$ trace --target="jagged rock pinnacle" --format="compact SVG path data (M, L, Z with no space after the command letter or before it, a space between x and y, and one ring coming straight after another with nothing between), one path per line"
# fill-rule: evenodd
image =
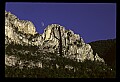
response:
M104 62L104 60L103 59L99 57L97 53L93 55L93 51L90 45L85 43L82 37L78 34L73 34L75 33L71 30L66 30L65 27L62 26L58 24L54 24L48 25L44 31L44 33L42 34L37 33L35 28L32 22L23 20L20 20L14 15L9 12L5 11L5 44L8 45L13 42L15 44L25 45L38 46L42 52L48 52L55 53L57 51L59 55L59 40L58 40L60 37L58 29L60 26L62 46L63 57L69 58L75 60L79 62L82 62L87 59L92 61L96 60ZM7 55L6 58L7 60L4 61L8 62L8 60L7 58L9 58ZM97 56L94 56L95 55Z
M17 16L14 15L9 12L6 12L5 10L5 23L6 29L11 26L17 28L15 29L19 29L17 30L27 34L32 34L32 35L36 34L36 30L32 22L23 20L19 20L17 17ZM8 26L8 27L7 28L7 26Z

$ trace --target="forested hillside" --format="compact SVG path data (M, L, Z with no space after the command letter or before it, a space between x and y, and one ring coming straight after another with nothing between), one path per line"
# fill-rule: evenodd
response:
M107 40L102 40L96 41L89 43L91 46L94 52L94 53L98 53L100 57L104 58L105 62L110 66L115 67L116 65L116 39L109 39Z

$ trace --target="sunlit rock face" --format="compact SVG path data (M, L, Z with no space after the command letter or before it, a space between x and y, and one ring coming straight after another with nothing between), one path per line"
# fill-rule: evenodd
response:
M74 32L70 30L66 30L65 27L62 26L58 24L50 24L52 25L48 25L46 29L44 31L43 35L44 39L44 43L46 43L42 46L49 48L49 51L54 52L55 48L57 51L59 48L59 40L60 36L59 35L58 28L60 27L62 42L62 46L63 48L62 49L64 54L64 58L65 57L76 60L76 61L81 62L82 62L87 59L90 60L94 61L94 55L96 55L95 58L96 56L96 60L104 62L104 60L100 58L97 54L97 53L93 55L93 51L90 45L85 43L82 37L78 34L74 34Z
M10 12L6 12L5 10L5 36L8 37L10 41L8 42L13 42L17 44L19 44L24 43L29 44L29 40L28 42L29 36L33 36L37 33L35 28L32 22L23 20L20 20L14 15ZM28 37L24 37L27 35L28 35Z
M6 12L5 10L5 26L13 27L17 29L19 29L17 30L27 34L32 34L32 35L36 34L36 30L32 22L23 20L20 20L14 15L9 12Z
M46 52L57 53L59 56L59 40L61 36L62 41L62 47L63 57L69 58L79 62L82 62L86 60L87 59L92 61L96 60L104 62L104 60L103 59L99 57L97 53L93 55L93 51L90 45L85 43L82 37L78 34L73 34L75 33L71 30L66 30L65 27L62 26L58 24L53 24L49 25L44 29L44 33L42 34L37 33L35 28L32 22L23 20L20 20L14 15L9 12L6 12L5 10L5 44L8 45L12 43L17 44L23 45L27 45L36 46L40 48L39 50L42 52ZM11 63L7 63L5 64L10 66L12 65L16 65L15 64L17 60L14 56L11 60L10 57L6 55L6 59L5 62L13 62ZM42 67L41 63L38 62L37 65L41 67ZM60 37L59 31L59 27L60 29L61 35ZM15 59L15 63L14 61ZM33 65L32 63L31 65Z

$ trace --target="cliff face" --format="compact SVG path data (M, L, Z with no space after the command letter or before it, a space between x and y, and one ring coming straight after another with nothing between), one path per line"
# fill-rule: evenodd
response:
M9 12L6 12L5 10L5 43L6 47L11 44L17 44L25 46L35 46L39 48L38 51L44 53L50 52L51 53L56 53L56 55L59 55L59 49L60 47L59 42L60 37L61 37L62 45L62 49L63 57L67 58L72 59L78 62L82 62L87 59L93 61L94 59L94 55L95 55L95 60L101 61L104 62L104 60L103 59L99 57L97 53L95 54L93 55L93 51L90 45L85 43L83 39L80 35L76 34L74 34L74 32L70 30L66 30L65 27L62 26L58 24L54 24L48 25L44 31L44 33L42 34L37 33L35 28L32 22L23 20L20 20L14 15ZM11 60L16 60L16 63L18 58L13 57L15 58L10 59L10 55L9 57L6 53L5 55L5 64L10 66L16 64L8 64L13 61ZM59 34L59 26L60 28L61 36Z

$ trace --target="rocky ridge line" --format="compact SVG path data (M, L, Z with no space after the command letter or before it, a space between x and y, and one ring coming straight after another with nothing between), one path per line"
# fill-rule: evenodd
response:
M78 34L74 34L74 32L70 30L66 30L65 27L62 26L58 24L54 24L48 25L44 31L44 33L42 34L37 33L35 28L32 22L23 20L20 20L14 15L9 12L5 11L5 42L6 48L10 43L24 45L30 46L28 45L35 46L39 47L39 50L45 53L45 52L56 53L59 55L59 40L56 38L60 38L58 30L59 26L60 28L62 39L62 51L64 55L62 56L71 59L72 59L78 62L82 62L87 59L93 61L95 60L93 59L103 62L105 61L103 59L99 57L97 53L93 55L93 51L90 45L85 43L82 37ZM15 65L15 61L13 61L18 59L15 59L15 57L11 60L9 56L6 53L5 55L5 64L9 66L14 65ZM11 65L8 63L12 63Z

